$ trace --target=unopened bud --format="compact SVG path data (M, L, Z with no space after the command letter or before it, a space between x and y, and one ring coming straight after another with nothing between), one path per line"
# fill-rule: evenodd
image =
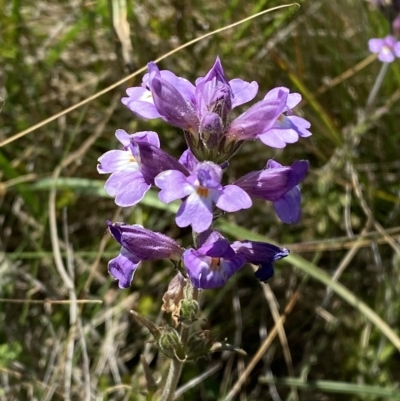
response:
M188 324L192 323L197 320L197 317L200 309L199 306L198 301L194 300L183 299L180 304L180 314L179 318L180 322L184 324Z
M181 340L179 333L173 328L169 326L164 326L166 327L160 329L160 336L158 341L158 345L161 352L167 357L171 359L177 359L181 361L185 360L186 358L184 347Z
M223 124L221 118L218 114L211 112L207 112L202 118L200 124L200 137L204 144L206 148L210 151L212 151L217 148L221 138L223 131Z
M213 340L211 336L211 332L207 330L197 333L193 334L189 339L187 346L187 354L188 354L187 358L190 360L194 360L198 359L202 357L206 357L210 352L213 342Z

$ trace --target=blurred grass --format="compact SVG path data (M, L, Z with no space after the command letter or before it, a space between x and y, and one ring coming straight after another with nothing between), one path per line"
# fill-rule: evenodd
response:
M366 2L353 0L336 2L303 0L299 10L283 10L211 37L183 50L162 62L160 66L192 80L207 71L219 53L227 76L259 81L261 98L270 87L283 85L301 93L304 101L298 112L311 121L313 136L281 150L268 149L256 143L247 144L230 164L228 180L262 167L268 157L289 164L296 158L309 158L312 169L303 186L303 218L297 226L284 226L277 221L270 205L257 201L251 211L226 216L224 232L231 238L251 235L294 247L305 259L294 256L279 264L270 285L282 310L298 289L301 295L284 325L296 377L289 378L282 345L276 338L250 375L238 399L259 400L296 399L290 387L297 386L299 400L366 400L397 399L400 380L400 353L387 340L382 327L371 325L360 308L350 308L342 296L327 297L327 288L343 288L399 333L400 258L396 247L400 223L399 102L400 62L391 63L371 112L364 116L366 102L381 66L376 60L352 72L352 68L368 57L367 39L387 34L387 22ZM105 220L114 219L115 205L102 189L105 179L96 173L96 159L117 144L113 132L120 127L132 132L151 128L159 133L163 146L177 156L184 148L183 135L160 121L140 121L122 106L116 107L97 140L62 171L57 181L56 217L62 261L73 268L78 299L103 299L103 305L85 305L77 307L79 329L70 325L71 305L34 304L30 300L69 299L69 292L54 266L48 223L48 199L54 170L89 139L104 119L114 96L122 97L126 87L140 83L140 77L0 149L0 298L28 300L23 305L0 301L0 400L63 399L145 400L138 392L144 389L139 356L143 353L153 369L159 372L167 366L147 341L149 335L130 321L128 310L134 308L162 324L161 298L173 273L167 263L144 264L136 274L131 290L120 291L106 272L107 261L119 248L105 237ZM133 66L126 64L121 43L112 27L111 5L104 0L78 4L42 0L31 4L16 0L0 3L1 48L0 95L5 101L0 114L0 142L21 131L85 99L126 76ZM254 278L250 268L245 268L223 289L204 293L202 301L208 329L249 352L247 358L223 355L223 367L182 396L189 400L218 400L229 391L274 324L261 287ZM284 4L278 1L189 3L179 0L151 1L144 3L127 3L133 65L141 66L189 40L265 8ZM120 211L118 221L136 222L179 239L183 244L190 244L190 231L177 229L170 213L177 205L164 206L150 193L142 204L133 209ZM182 385L210 368L213 361L201 360L185 367ZM302 280L313 271L299 268L303 259L303 266L319 266L326 281ZM71 385L66 398L65 367L72 367ZM319 249L307 246L315 241L330 245ZM385 231L367 236L378 223ZM74 343L76 353L68 360L67 349ZM268 375L268 390L258 379ZM343 80L334 80L346 71L350 71ZM330 277L339 272L336 285ZM94 271L90 286L85 285ZM343 393L334 396L332 388ZM355 170L358 180L348 172Z

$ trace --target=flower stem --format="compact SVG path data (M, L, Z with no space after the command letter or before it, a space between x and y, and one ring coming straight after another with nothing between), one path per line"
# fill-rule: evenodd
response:
M183 360L173 359L170 365L168 374L163 392L161 396L161 401L172 401L174 398L175 391L177 387L181 374L184 362ZM184 346L187 341L189 334L189 327L185 326L182 326L181 337L181 341Z
M382 84L385 75L388 69L389 65L389 63L382 63L382 65L379 73L376 79L373 87L369 95L366 106L366 113L369 111L372 106L374 102L378 92Z

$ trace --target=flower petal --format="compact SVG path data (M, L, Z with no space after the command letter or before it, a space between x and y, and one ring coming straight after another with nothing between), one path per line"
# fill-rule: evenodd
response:
M233 79L229 81L229 85L231 86L233 98L232 105L232 109L243 104L248 102L254 99L257 94L258 90L258 83L254 81L250 83L238 78L237 79Z
M124 248L122 247L119 255L115 258L111 260L108 265L108 270L111 275L118 281L119 288L124 289L129 288L131 284L134 274L140 262L138 259Z
M199 162L191 150L192 149L186 149L188 150L184 151L179 159L179 163L183 165L189 172L193 172L198 164Z
M187 178L182 172L175 170L168 170L159 174L155 179L155 185L159 187L161 190L158 195L160 200L165 203L169 203L175 200L184 198L192 193L195 189L187 182Z
M141 172L137 171L132 172L122 171L117 171L109 177L105 184L105 189L108 194L115 197L115 203L119 206L124 207L133 206L142 200L146 192L150 189L151 185L145 181Z
M99 164L97 165L97 169L100 174L113 173L119 171L123 171L130 172L139 170L139 166L137 162L130 151L122 150L112 150L103 154L98 160Z
M277 200L273 202L274 208L280 220L287 224L297 223L300 219L301 213L301 195L300 191L298 187L294 187L291 191L287 192L284 196Z
M120 143L124 145L124 147L129 146L129 145L131 138L131 137L125 130L121 129L117 129L115 133L115 135L119 141Z
M243 189L238 186L234 185L228 185L223 188L222 193L218 197L216 201L216 206L222 210L229 212L235 212L242 209L249 209L252 205L252 201L250 197Z
M136 142L140 152L140 158L141 162L140 169L147 183L153 184L156 176L162 172L168 170L177 170L188 176L189 174L188 170L174 158L167 153L160 149L148 143L140 142Z
M143 118L148 119L160 118L161 116L155 106L151 92L147 89L142 87L133 87L126 90L128 97L122 97L121 102L133 112Z
M196 192L193 192L182 204L179 209L176 218L176 224L180 227L185 227L191 225L194 231L198 233L202 232L208 229L211 225L213 219L211 198L200 197Z
M368 41L368 45L369 49L372 53L379 53L384 43L383 39L377 38L373 38Z

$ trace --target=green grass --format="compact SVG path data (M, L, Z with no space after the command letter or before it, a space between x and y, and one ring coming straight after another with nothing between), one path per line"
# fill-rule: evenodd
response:
M168 365L150 342L148 333L132 320L128 310L134 309L161 326L169 317L160 315L161 299L174 272L168 262L145 263L136 273L131 289L121 291L107 273L107 261L118 253L118 246L106 234L106 220L135 222L172 236L186 246L191 243L190 232L176 228L173 218L179 204L163 205L151 191L137 207L118 211L103 189L106 177L96 174L97 157L118 145L113 133L120 127L128 131L153 130L159 133L163 147L177 157L184 149L183 134L160 121L141 121L118 103L127 87L140 84L142 72L114 86L128 75L121 44L112 27L111 5L105 1L85 2L73 8L69 2L0 2L2 84L0 94L3 99L0 117L0 205L0 401L16 399L61 400L145 400L141 355L145 355L152 371L164 375ZM257 142L246 144L229 164L229 181L251 170L261 169L269 157L287 165L296 159L308 159L312 168L302 187L304 216L296 227L279 224L269 203L257 201L251 210L223 216L216 225L229 239L268 240L294 249L289 257L277 264L275 277L269 281L281 316L289 302L295 302L283 325L287 341L279 334L272 338L260 361L251 370L236 399L259 400L285 400L399 400L400 366L399 352L400 264L398 238L400 201L399 60L389 66L372 107L365 113L366 104L382 65L376 60L352 69L368 57L367 39L386 35L388 27L382 15L364 1L303 1L297 5L264 15L201 40L163 59L159 65L191 80L206 73L219 54L228 77L258 81L260 88L259 99L273 86L286 86L302 94L303 102L296 111L312 122L313 136L281 150L268 149ZM248 356L219 354L185 365L180 386L212 370L193 387L183 393L182 400L224 400L274 327L271 305L249 267L245 267L220 290L202 292L201 301L205 325L218 338L246 350ZM173 0L162 2L127 3L133 65L140 67L195 38L263 10L284 4L276 0L252 2L188 2ZM60 274L60 264L74 284L72 289ZM68 301L75 299L103 302L78 304ZM30 131L11 141L7 140L24 130ZM61 112L57 118L31 129ZM55 261L55 249L61 259Z

